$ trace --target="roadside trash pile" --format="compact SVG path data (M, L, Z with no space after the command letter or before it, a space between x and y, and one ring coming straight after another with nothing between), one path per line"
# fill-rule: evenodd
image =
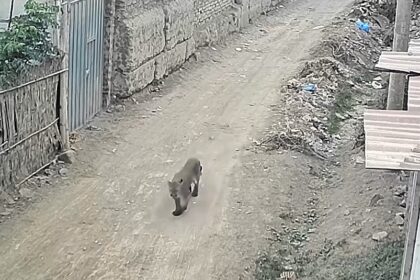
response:
M387 38L386 31L390 29L391 23L382 13L387 13L386 1L372 0L360 0L357 5L350 13L346 23L335 23L323 30L325 35L322 44L313 51L314 60L306 63L298 76L290 81L281 92L281 106L272 109L278 120L272 127L270 132L258 144L267 150L290 149L323 159L328 159L333 157L339 141L346 137L345 133L354 133L360 131L360 127L355 127L350 132L337 129L346 121L351 119L359 126L363 125L360 119L362 111L354 111L353 106L364 105L370 91L381 91L385 86L379 73L371 71L385 45ZM358 94L365 94L360 99L356 98Z

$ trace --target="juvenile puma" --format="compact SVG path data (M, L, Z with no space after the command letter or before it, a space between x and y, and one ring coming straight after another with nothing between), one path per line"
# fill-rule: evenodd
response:
M175 216L179 216L187 209L188 203L191 197L197 197L200 178L202 172L202 168L201 164L199 160L195 158L189 158L182 169L176 173L171 181L168 181L170 195L174 200L176 209L171 213ZM191 187L192 183L194 185L194 189L192 191Z

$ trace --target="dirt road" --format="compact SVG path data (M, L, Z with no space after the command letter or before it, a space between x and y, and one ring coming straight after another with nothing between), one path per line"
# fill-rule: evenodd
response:
M321 32L316 26L327 25L351 0L305 0L291 2L281 11L265 19L256 27L251 27L235 39L229 47L204 51L202 62L172 76L163 90L164 96L136 106L121 114L122 119L116 122L105 116L97 119L94 124L106 130L100 138L94 136L80 144L77 163L71 166L68 177L57 190L53 191L23 214L0 226L0 278L5 280L32 279L143 279L147 280L182 279L235 279L229 273L240 271L246 264L247 255L241 259L230 259L239 253L229 246L230 238L238 238L224 232L231 222L229 203L235 200L231 192L233 188L242 188L241 192L249 192L250 201L258 190L251 186L231 183L232 174L242 171L241 157L245 152L242 148L265 127L270 116L269 106L276 102L279 87L297 68L302 59L308 58L308 50L316 44ZM168 194L166 182L190 155L202 159L204 171L200 193L185 215L176 218L171 215L174 206ZM249 221L250 228L259 221ZM234 50L241 46L242 51ZM239 216L235 219L247 219Z

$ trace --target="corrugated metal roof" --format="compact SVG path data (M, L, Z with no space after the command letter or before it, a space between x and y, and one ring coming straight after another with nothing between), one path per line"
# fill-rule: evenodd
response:
M366 168L407 170L414 171L420 171L420 76L409 77L408 98L408 111L392 110L366 110L364 116ZM419 72L420 61L419 57L420 53L420 39L410 40L408 53L397 53L383 52L380 57L377 67L379 68L408 73ZM412 266L410 280L418 279L420 274L420 223L418 223L413 259L411 260L405 260Z
M408 110L411 111L416 111L420 112L420 77L419 77L414 76L409 78L408 95ZM412 53L420 53L420 39L412 39L409 43L409 47L408 51Z
M377 64L376 63L376 68L392 71L402 72L420 75L420 53L396 52L382 52L382 53Z
M408 51L411 52L420 52L420 39L413 39L409 42L409 46Z
M411 111L417 111L420 115L420 76L414 76L409 78L408 95L408 110Z
M364 115L365 143L366 168L385 169L412 170L420 170L420 164L410 164L406 158L416 158L416 148L420 146L420 114L417 112L393 110L366 110Z

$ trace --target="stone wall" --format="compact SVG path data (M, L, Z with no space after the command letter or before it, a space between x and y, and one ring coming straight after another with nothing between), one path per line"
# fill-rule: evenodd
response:
M139 92L152 82L163 78L181 66L199 47L223 40L228 34L236 31L250 23L254 19L277 4L280 0L107 0L107 8L105 19L106 28L105 37L105 61L104 94L126 97Z
M211 19L216 15L218 15L222 13L232 5L232 0L215 0L211 1L205 0L196 0L194 9L195 8L194 12L195 14L195 23L197 24L201 24Z

